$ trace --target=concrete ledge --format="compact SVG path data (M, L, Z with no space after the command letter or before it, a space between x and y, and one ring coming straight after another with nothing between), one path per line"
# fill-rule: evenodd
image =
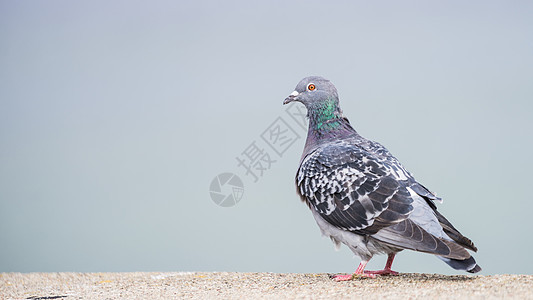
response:
M335 282L326 274L237 273L225 272L206 273L202 272L187 272L147 273L1 273L0 275L0 299L117 299L121 298L132 299L168 299L181 297L206 299L207 298L300 298L309 299L362 298L393 299L403 298L416 299L457 299L461 298L468 299L533 299L533 275L452 276L429 274L413 274L407 273L396 276L380 277L376 279L359 279L347 282Z

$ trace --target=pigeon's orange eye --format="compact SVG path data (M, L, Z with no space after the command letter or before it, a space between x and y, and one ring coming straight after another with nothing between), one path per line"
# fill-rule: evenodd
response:
M315 90L316 88L317 87L313 84L311 82L307 87L308 90L311 91Z

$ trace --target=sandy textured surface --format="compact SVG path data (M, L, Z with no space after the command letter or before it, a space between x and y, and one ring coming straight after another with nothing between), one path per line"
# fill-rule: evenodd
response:
M369 297L383 299L396 299L400 298L419 299L447 298L452 299L464 298L469 299L533 299L533 275L454 276L427 274L403 274L398 276L382 277L375 279L358 279L347 282L335 282L329 278L329 274L286 274L264 273L230 273L224 272L208 273L175 272L171 273L8 273L0 274L0 299L133 299L210 298L294 298L299 299L342 298L358 298Z

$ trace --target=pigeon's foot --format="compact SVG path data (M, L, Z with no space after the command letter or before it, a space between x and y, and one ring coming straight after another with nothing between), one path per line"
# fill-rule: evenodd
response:
M353 280L359 278L376 278L376 275L365 272L364 271L365 266L369 262L362 260L360 264L356 270L354 274L346 275L339 275L333 276L333 279L338 282L341 281L346 281Z
M364 274L353 274L341 275L337 275L333 276L333 279L338 282L343 281L348 281L353 280L359 278L376 278L376 275L372 274L362 273Z
M391 269L392 263L395 257L395 253L389 253L385 268L383 270L375 271L368 271L364 270L368 262L367 260L362 260L354 274L350 275L338 275L332 277L336 281L347 281L352 280L358 278L375 278L379 275L399 275L399 273Z
M374 275L399 275L399 273L390 269L385 268L385 269L377 271L364 271L365 274Z
M395 255L395 253L390 253L388 256L388 258L384 269L383 270L375 271L364 271L365 274L380 275L399 275L399 273L395 271L394 272L391 268Z

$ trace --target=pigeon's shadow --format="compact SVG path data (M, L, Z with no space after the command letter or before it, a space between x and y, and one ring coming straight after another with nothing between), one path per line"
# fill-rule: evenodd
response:
M377 276L377 280L398 280L421 281L434 281L457 282L465 282L475 280L479 276L459 275L448 275L436 274L414 273L400 273L399 275L395 275ZM338 274L328 274L328 276L331 280L335 275L340 275ZM354 279L357 280L376 280L374 279L364 278Z
M460 275L448 275L436 274L414 273L401 273L398 277L407 279L411 280L422 281L439 281L462 282L475 280L478 276Z

